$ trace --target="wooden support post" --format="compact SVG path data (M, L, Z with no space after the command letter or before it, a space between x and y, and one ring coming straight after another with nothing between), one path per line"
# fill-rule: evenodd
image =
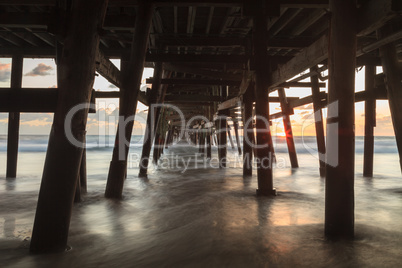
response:
M269 118L268 85L268 78L269 71L267 59L267 16L263 12L266 1L256 0L261 8L257 10L253 20L253 36L254 50L255 74L256 100L256 114L257 158L257 165L258 185L257 194L262 195L275 195L276 193L273 187L272 164L272 158L269 139L270 139Z
M81 182L80 175L78 175L78 180L75 191L74 199L74 203L78 203L82 201L81 194L81 188L80 186Z
M376 122L376 116L375 112L376 108L376 100L374 94L374 86L376 71L376 67L372 65L365 65L365 89L368 97L365 102L365 125L364 148L364 155L363 172L363 176L368 177L373 177L373 168L374 146L374 129Z
M325 155L326 151L325 144L324 127L321 101L319 84L318 75L315 75L310 78L312 86L313 105L316 135L317 146L319 162L319 171L320 177L325 177ZM310 72L316 72L318 68L316 67L310 69Z
M227 128L226 130L227 122L227 117L223 115L220 115L218 121L219 127L218 148L219 164L220 168L225 168L227 163Z
M8 126L7 147L7 161L6 178L16 178L19 140L20 112L9 112ZM11 88L21 88L22 84L23 62L23 55L14 55L12 58L11 83L10 84Z
M87 174L86 157L86 149L84 149L82 155L80 170L80 180L81 192L83 193L87 193Z
M250 83L249 87L243 97L243 151L244 149L243 158L243 176L251 176L252 174L253 155L254 141L253 118L253 107L254 87L254 83Z
M395 43L391 43L380 48L380 55L382 63L383 69L386 79L386 85L389 105L395 134L396 141L398 149L401 171L402 169L402 88L401 84L402 72L402 62L398 60ZM387 25L382 28L378 33L378 37L381 38L390 34L393 32L393 25Z
M327 141L325 199L325 234L331 238L352 238L354 235L354 192L355 138L354 127L355 111L354 107L355 91L356 41L356 5L354 1L346 0L330 0L331 21L330 30L329 60L328 64L329 70L328 114L327 125Z
M227 126L227 132L231 146L232 149L234 149L234 145L233 140L231 134L231 129L228 123Z
M150 95L149 100L150 105L148 110L146 128L144 136L144 141L141 158L139 168L139 177L147 177L147 169L148 169L150 153L153 141L155 131L156 112L152 105L157 102L158 92L161 84L160 83L162 76L162 63L157 63L155 66L154 71L152 88L149 92Z
M207 151L207 158L210 159L211 159L212 155L211 157L211 133L209 129L208 130L206 134Z
M237 120L233 120L233 122L235 133L236 142L238 150L239 155L243 154L242 153L239 137L238 128L238 124Z
M92 90L96 65L95 61L100 38L98 31L102 26L107 7L108 1L90 0L73 1L70 19L66 33L63 54L58 66L61 70L58 80L59 95L57 109L55 113L52 129L50 134L43 175L39 195L30 248L31 252L38 253L58 252L66 249L69 226L74 197L83 149L83 147L71 142L81 143L84 141L86 124L89 106L78 110L71 120L71 125L67 126L66 117L72 108L83 103L89 104Z
M289 104L288 104L284 88L278 88L278 93L280 100L283 117L284 129L285 129L286 139L291 166L293 168L299 168L296 150L294 142L293 135L290 118Z
M106 198L112 198L121 199L127 167L127 159L137 104L137 100L139 92L144 65L146 52L148 43L149 32L153 14L153 4L149 1L144 1L138 6L135 24L135 28L131 50L130 59L122 59L121 67L122 83L121 92L122 90L122 99L120 109L120 118L112 160L110 166L105 195Z

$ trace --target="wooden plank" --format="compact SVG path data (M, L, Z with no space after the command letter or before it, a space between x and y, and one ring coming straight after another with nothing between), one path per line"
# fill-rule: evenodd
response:
M242 7L245 0L204 0L200 1L190 0L177 0L173 1L167 0L159 0L155 1L155 5L160 6L185 6L208 7L212 6L217 7ZM296 0L280 0L280 4L283 6L295 8L328 8L328 0L302 0L304 1ZM0 0L0 5L16 5L39 6L55 6L57 1L51 0ZM109 7L136 6L140 4L141 0L109 0Z
M269 86L270 91L274 90L274 89L287 80L311 67L316 65L328 58L328 35L324 35L309 47L305 49L298 54L284 65L280 66L277 70L271 73L269 81L270 81Z
M359 10L358 15L358 23L357 28L358 36L364 36L369 34L373 32L381 27L388 21L397 16L401 14L402 8L402 3L398 0L380 0L382 1L374 0L370 0L365 2Z
M212 78L221 79L227 80L238 81L240 82L242 79L242 75L239 75L228 73L216 71L212 71L200 68L194 67L190 65L182 64L173 64L165 63L164 65L164 69L169 71L185 73L194 74Z
M107 80L112 84L120 88L121 86L121 76L120 71L110 60L105 57L103 53L99 50L97 54L96 63L97 61L96 71L100 74Z
M196 95L185 94L181 95L167 95L166 94L164 103L170 103L193 102L202 103L219 102L223 100L222 97L218 96L197 95Z
M38 113L55 112L57 105L58 89L50 88L22 88L18 90L15 88L0 88L0 112L27 112Z
M180 54L147 54L146 59L147 62L155 62L178 63L197 63L201 62L220 63L242 63L242 64L247 62L248 58L247 56L239 55L202 55Z
M241 106L242 101L243 97L241 96L239 96L225 101L219 104L218 105L218 111L220 111L228 109L235 107Z
M239 82L238 81L228 80L208 79L187 78L169 78L167 79L163 79L161 80L161 84L175 85L213 85L232 86L239 86ZM149 84L153 83L153 78L149 78L145 80L148 85Z

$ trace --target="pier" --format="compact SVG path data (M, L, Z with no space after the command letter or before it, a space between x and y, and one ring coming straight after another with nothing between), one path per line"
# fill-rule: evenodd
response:
M181 155L183 148L200 157L202 162L218 158L217 168L212 173L223 183L224 170L231 170L230 156L234 150L242 159L242 168L230 173L244 179L244 185L255 177L257 183L254 192L257 207L276 198L278 194L274 166L276 155L270 127L272 120L282 118L285 132L288 155L292 170L302 167L295 145L291 118L295 109L308 104L313 104L317 149L317 179L325 182L324 200L318 197L310 205L323 205L323 226L316 226L329 241L353 240L358 232L355 226L355 102L365 102L364 164L361 172L368 178L373 177L374 155L374 129L376 125L376 100L388 100L400 160L402 152L402 6L398 0L361 0L288 0L262 1L218 0L214 1L112 0L14 0L0 2L0 57L12 59L10 88L0 88L0 111L9 113L7 143L7 165L5 176L18 182L17 165L18 156L20 113L55 113L50 136L29 247L32 253L63 252L67 247L73 208L91 189L87 186L86 129L88 114L94 111L96 98L119 98L119 123L104 189L104 198L123 202L131 140L137 103L149 106L138 176L139 181L153 180L147 173L151 163L157 166L174 153ZM54 58L57 64L57 88L22 88L23 58ZM112 92L94 91L93 84L96 72L119 89ZM355 72L365 66L365 91L355 92ZM154 68L154 75L145 81L150 86L146 92L140 91L142 73L145 67ZM289 88L311 88L311 95L301 98L286 95ZM208 195L216 189L210 177L203 191ZM271 103L280 103L280 111L270 114L269 109ZM110 59L121 59L118 69ZM376 67L382 67L384 73L376 74ZM328 112L324 119L323 108ZM71 116L72 109L77 111Z

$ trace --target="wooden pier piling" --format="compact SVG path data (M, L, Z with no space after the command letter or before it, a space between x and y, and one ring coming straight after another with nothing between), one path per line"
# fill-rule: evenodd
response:
M374 129L376 122L376 116L375 112L376 108L376 100L374 94L374 86L376 71L376 67L372 65L365 65L365 90L367 93L367 97L365 103L365 123L364 146L364 155L363 172L363 176L368 177L373 177L373 169L374 147Z
M16 178L17 174L18 151L19 141L20 112L9 112L8 123L7 148L7 157L6 178ZM12 58L11 83L10 84L11 88L16 88L17 90L22 87L23 65L23 59L22 55L14 55Z
M121 101L119 126L117 131L116 140L109 172L105 193L105 197L121 199L127 166L127 159L134 121L133 120L136 112L137 102L145 60L149 34L153 15L153 6L152 2L140 2L142 3L138 6L133 39L130 58L123 58L121 66L122 80L122 86L121 88L123 100ZM124 122L131 117L130 122ZM125 133L120 133L119 128ZM122 136L124 140L121 140Z
M240 143L238 128L238 122L237 120L233 120L234 129L235 133L236 143L239 155L243 154L242 153L242 151Z
M328 60L329 74L328 107L327 132L326 178L325 189L325 234L331 238L352 238L354 235L354 188L355 142L354 124L355 116L355 77L356 55L356 25L357 23L355 2L348 0L330 0L330 10L332 14L330 27L329 62Z
M292 168L299 168L296 150L293 135L292 128L290 118L290 111L285 92L284 88L278 88L278 93L281 105L282 112L283 116L283 121L287 144L289 156Z
M390 43L380 48L380 55L382 63L383 69L386 79L386 84L388 99L395 135L399 156L400 166L402 172L402 87L401 83L402 71L402 62L398 60L395 43ZM387 25L378 31L378 37L380 38L385 37L393 32L393 25Z
M20 128L20 112L10 112L8 115L8 121L7 144L7 163L6 178L17 178L18 147ZM18 90L22 85L22 69L24 62L24 58L20 55L15 55L12 57L11 72L11 82L10 84L11 88L15 88Z
M250 83L249 87L243 97L243 138L243 176L252 176L252 171L254 143L253 115L253 111L254 83Z
M218 125L219 132L218 135L218 147L219 167L221 168L225 168L227 164L227 131L226 127L227 125L227 118L226 116L221 114L220 116L219 114Z
M153 104L157 103L158 93L159 89L161 85L161 81L163 69L162 68L162 63L157 63L155 66L153 75L154 79L152 84L152 88L149 92L149 105L147 117L146 128L144 136L144 140L140 162L139 168L139 172L138 177L147 177L147 171L149 163L150 153L152 145L154 138L156 118L155 116L156 114L155 108L153 108Z
M256 0L256 2L261 8L255 11L256 13L253 18L253 35L254 51L255 73L256 101L255 110L256 108L256 121L257 159L257 167L258 185L257 194L262 195L275 195L275 191L273 188L272 163L272 158L269 139L271 134L269 127L269 112L268 89L268 81L267 76L269 73L267 58L267 17L263 10L265 5L262 1Z
M66 32L63 54L58 66L61 70L58 80L59 95L57 109L55 113L52 129L50 134L44 169L37 206L30 248L32 253L43 253L64 251L66 248L71 214L83 149L73 144L66 135L66 131L71 132L75 139L82 143L85 137L85 129L89 107L79 110L72 119L70 127L65 128L66 117L70 110L80 104L84 103L89 104L92 90L96 65L95 61L100 39L98 31L102 26L108 1L89 0L74 1L72 6L69 26Z
M325 167L326 169L325 161L325 157L326 149L325 145L324 124L322 112L322 107L320 94L319 81L318 75L314 75L310 77L312 86L313 108L314 112L314 116L316 136L317 148L318 152L319 164L319 171L320 177L325 177ZM309 70L311 72L316 72L318 68L315 66Z
M234 149L234 144L231 133L231 129L228 123L227 125L227 132L231 146L232 149Z

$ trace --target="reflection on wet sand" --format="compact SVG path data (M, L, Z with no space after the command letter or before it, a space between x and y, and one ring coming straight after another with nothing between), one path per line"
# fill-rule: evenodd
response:
M3 187L1 198L2 204L0 242L0 262L6 267L190 267L335 267L367 267L398 267L402 262L401 194L397 191L389 191L389 187L397 187L397 180L383 178L385 185L375 180L370 182L356 177L356 241L326 241L323 234L324 202L324 181L307 169L300 168L294 175L290 169L275 170L275 185L278 190L278 196L272 198L255 196L256 177L242 178L240 167L223 169L205 168L195 170L196 161L190 160L187 171L161 166L146 180L129 176L125 184L124 201L111 201L103 198L104 185L96 178L89 178L89 191L83 202L75 206L70 229L69 245L73 248L66 253L43 256L29 255L27 245L17 233L23 231L30 236L37 191L31 182L26 182L29 187L22 192L23 180L17 182L20 186L13 188ZM189 147L173 147L167 152L166 157L184 156L193 158L198 149Z

